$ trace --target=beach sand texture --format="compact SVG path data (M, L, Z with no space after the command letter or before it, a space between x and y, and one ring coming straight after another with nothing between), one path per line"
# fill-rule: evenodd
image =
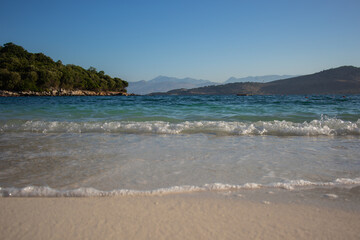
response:
M107 197L67 198L0 198L1 215L0 220L0 227L1 239L163 239L360 239L360 213L356 212L309 205L280 203L258 202L249 201L239 198L201 197L190 194L176 194L161 196L129 196Z

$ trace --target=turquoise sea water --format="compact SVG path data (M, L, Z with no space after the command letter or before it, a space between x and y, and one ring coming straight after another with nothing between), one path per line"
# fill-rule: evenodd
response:
M320 120L322 116L356 122L360 115L360 95L344 96L333 96L217 96L155 96L105 97L34 97L0 98L2 122L10 120L35 120L69 122L133 121L137 122L154 121L163 121L173 123L177 123L185 121L227 121L250 122L263 121L284 120L296 123L301 123L305 121Z
M0 98L0 191L2 196L15 196L110 195L123 194L243 188L274 187L289 189L308 186L343 186L360 184L360 95L338 96L310 96L148 96L78 97L34 97Z

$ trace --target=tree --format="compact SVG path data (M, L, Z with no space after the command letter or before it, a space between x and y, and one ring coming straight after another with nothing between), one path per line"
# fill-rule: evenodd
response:
M0 79L1 85L0 83L1 88L7 90L11 90L16 91L21 90L21 78L19 73L15 72L11 72L6 69L0 69Z
M96 68L91 66L90 66L88 70L88 71L93 73L97 73Z

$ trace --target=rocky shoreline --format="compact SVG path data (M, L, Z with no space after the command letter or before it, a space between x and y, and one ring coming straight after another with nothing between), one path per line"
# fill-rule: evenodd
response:
M97 91L79 90L72 90L58 89L60 90L55 90L39 92L31 91L16 91L18 92L12 91L0 90L0 97L11 97L30 96L126 96L135 95L133 94L129 94L125 92L107 91L103 91L95 92Z

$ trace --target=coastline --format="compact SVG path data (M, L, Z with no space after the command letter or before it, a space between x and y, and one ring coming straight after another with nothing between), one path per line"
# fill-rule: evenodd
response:
M130 94L125 92L111 91L100 91L78 90L69 90L61 89L59 90L55 90L39 92L31 91L16 91L18 92L4 90L0 90L0 97L12 97L31 96L132 96L135 94Z
M177 194L150 196L89 197L85 198L0 198L0 205L2 212L0 219L0 232L8 239L134 239L275 239L358 239L360 232L360 216L359 212L326 206L281 201L273 202L251 200L240 197L230 197L220 193L204 194Z

